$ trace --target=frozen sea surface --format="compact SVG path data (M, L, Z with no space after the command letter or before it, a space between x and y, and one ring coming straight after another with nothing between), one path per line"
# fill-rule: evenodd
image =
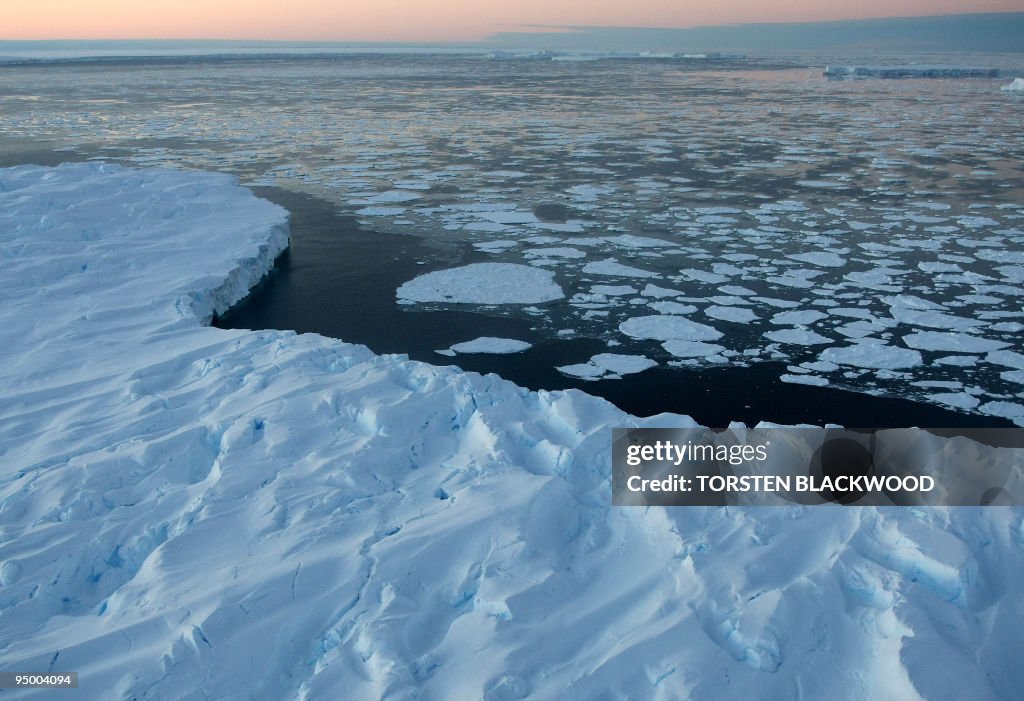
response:
M664 415L642 422L582 392L528 392L499 378L426 365L313 334L215 329L202 324L253 286L287 243L287 214L220 175L78 165L0 170L0 256L5 261L0 312L0 455L0 669L80 672L79 699L226 697L324 699L439 698L789 698L797 688L807 697L849 699L1015 698L1024 681L1017 655L1022 639L1024 515L1016 508L890 509L828 507L641 509L609 507L609 426L692 426L688 417ZM634 368L636 359L595 355L594 364L615 372ZM52 692L25 692L15 698L53 698Z
M918 382L958 382L961 392L980 392L973 419L985 420L985 408L1024 403L1020 388L981 348L997 344L1023 354L1024 143L1016 94L998 90L1007 79L829 81L820 74L822 65L865 65L865 56L753 59L722 64L676 61L489 61L474 56L340 56L178 63L165 61L7 66L0 70L0 155L36 149L20 158L116 160L127 163L230 171L253 186L271 186L322 198L378 236L422 241L406 277L395 281L385 305L402 298L405 314L474 314L528 326L535 347L558 346L546 356L546 381L558 382L556 367L583 365L602 351L648 357L687 382L708 369L766 368L777 388L788 367L820 362L822 354L857 341L920 353L920 361L896 369L838 363L817 373L831 389L938 404ZM722 345L723 352L676 358L656 335L626 333L657 313L706 327L701 338L676 338ZM278 297L293 319L321 309L321 331L335 323L340 303L303 294L318 283L294 273ZM495 277L489 290L465 271L483 263L515 267L523 275ZM973 56L971 60L1019 76L1013 56ZM347 265L344 230L317 252ZM926 333L957 334L965 348L928 348ZM962 58L892 56L893 64L955 64ZM443 343L398 349L424 359L466 336ZM492 368L527 367L539 357L525 354L496 361ZM345 310L353 328L374 312L354 303ZM521 337L518 329L489 328L474 335ZM359 250L368 267L378 263L373 251ZM775 316L795 312L785 324Z

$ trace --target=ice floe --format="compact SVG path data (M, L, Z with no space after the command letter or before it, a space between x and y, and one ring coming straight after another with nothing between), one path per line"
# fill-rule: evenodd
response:
M590 262L583 266L582 272L589 274L598 275L641 278L654 278L659 277L658 273L622 264L614 259L609 258L604 260Z
M662 347L669 353L674 356L682 358L709 357L721 354L726 348L720 345L698 341L671 339L662 343Z
M905 335L902 342L909 347L920 350L939 351L953 351L963 353L984 353L1004 348L1010 344L1004 342L991 340L963 333L957 333L925 331Z
M833 343L833 340L809 329L798 328L786 329L768 331L763 335L774 342L796 345L801 345L806 346L828 344Z
M509 354L521 352L532 347L530 343L521 340L492 337L480 337L473 340L455 344L449 347L448 351L455 354Z
M508 263L476 263L465 266L427 273L401 285L396 292L399 302L442 302L464 304L533 304L564 298L561 287L555 282L553 273L528 266Z
M842 346L825 349L820 356L821 360L839 364L871 369L899 369L913 367L922 364L922 357L917 350L902 348L874 342L867 342L849 346Z
M739 323L749 323L758 320L760 317L750 309L744 307L728 306L720 306L715 305L705 308L704 313L708 316L715 319Z
M809 325L828 317L827 314L814 310L802 310L777 313L771 319L771 323L779 325Z
M619 329L625 334L634 338L664 341L675 339L694 341L713 341L722 338L723 334L715 328L693 321L681 316L665 315L651 315L631 318L621 323Z
M779 376L781 381L793 384L800 384L814 386L829 386L829 381L825 378L820 376L809 374L797 374L787 373Z
M596 354L586 363L561 366L555 368L564 374L583 379L591 380L602 379L619 379L624 375L637 373L659 365L656 361L642 356L608 353Z

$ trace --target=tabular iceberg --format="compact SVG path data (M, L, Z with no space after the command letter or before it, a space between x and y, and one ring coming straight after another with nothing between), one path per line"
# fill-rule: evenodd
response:
M857 65L851 66L833 65L826 68L824 75L833 78L858 77L900 78L960 78L999 77L1000 73L999 69L986 67L949 65L907 64L905 65Z
M0 670L80 672L80 699L235 698L287 699L476 698L488 699L695 698L1011 698L1024 684L1021 664L1024 524L1020 509L610 508L609 426L693 426L686 416L635 419L581 392L528 392L498 378L436 367L310 334L218 330L201 324L245 294L287 244L287 214L219 175L131 170L96 164L0 170L0 382Z

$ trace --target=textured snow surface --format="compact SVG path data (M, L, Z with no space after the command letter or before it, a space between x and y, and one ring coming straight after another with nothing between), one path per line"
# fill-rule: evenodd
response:
M0 670L79 670L81 699L406 699L1015 698L1024 683L1018 652L1022 646L1024 524L1018 509L727 508L609 508L609 426L693 424L687 417L663 416L641 422L582 392L528 392L500 379L412 362L318 335L214 329L200 323L244 295L287 243L286 213L217 175L80 165L0 171L0 383ZM51 699L65 694L42 691L10 697Z

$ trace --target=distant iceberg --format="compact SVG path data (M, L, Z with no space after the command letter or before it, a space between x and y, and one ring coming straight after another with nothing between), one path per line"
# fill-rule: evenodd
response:
M880 66L860 65L839 65L826 67L824 75L831 78L855 78L872 77L892 79L897 78L970 78L987 77L992 78L999 77L999 69L983 67L948 65L911 64L907 65Z
M1010 84L1002 86L1000 89L1004 91L1024 91L1024 78L1017 77Z
M676 52L672 57L687 60L705 60L710 61L733 60L741 60L747 58L746 54L738 53L710 52Z

